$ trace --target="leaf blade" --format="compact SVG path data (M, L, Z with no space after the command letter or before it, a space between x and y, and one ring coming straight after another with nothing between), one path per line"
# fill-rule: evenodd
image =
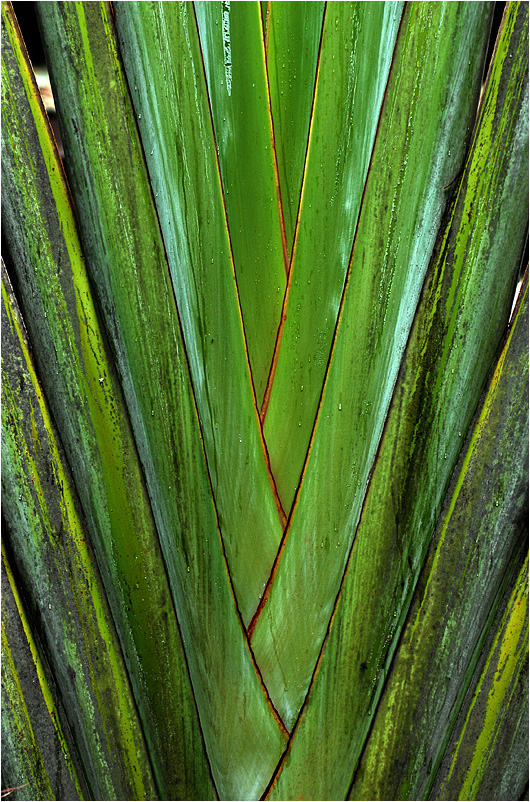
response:
M286 278L281 227L281 199L277 195L275 160L265 67L265 56L259 3L227 4L220 2L195 2L194 6L210 100L231 244L249 359L258 407L262 403L279 323Z
M51 4L39 8L57 99L60 122L86 257L122 377L128 406L168 572L213 777L219 796L259 796L283 748L284 736L256 672L228 574L179 319L131 102L125 83L114 30L105 5L93 4L75 8ZM78 69L94 69L92 76L79 83L76 78ZM110 190L106 179L110 173L115 178ZM86 39L91 54L84 52Z
M2 494L6 517L10 522L8 539L30 601L33 620L39 621L48 659L53 668L70 726L74 733L91 793L108 797L154 795L155 790L140 723L138 719L122 656L97 569L86 542L85 532L77 512L77 503L67 469L58 447L49 412L35 373L13 299L3 274L2 288L4 341L2 375Z
M318 59L318 53L323 23L325 2L275 2L270 5L268 32L267 66L269 81L272 117L274 122L274 131L289 257L292 251L296 221L300 197Z
M443 187L454 165L447 153L448 142L461 141L474 111L473 98L478 96L483 54L487 39L488 16L477 6L407 6L365 195L349 277L328 372L301 484L268 595L252 635L252 645L269 691L288 727L295 721L303 701L334 606L355 531L406 342L435 240L436 226L441 218L446 201ZM429 135L424 126L411 136L416 120L430 120ZM386 194L391 170L395 195L393 203ZM458 61L466 53L466 71L461 74ZM378 219L380 236L373 237L373 218ZM406 157L389 157L406 147ZM408 103L400 82L409 87ZM302 658L299 654L299 643L305 644ZM428 230L420 221L430 219ZM467 52L475 53L469 64ZM434 45L443 40L442 50ZM462 154L452 153L457 162ZM448 92L454 102L447 103Z
M299 482L320 398L352 247L364 187L401 15L402 4L374 4L338 3L329 5L325 17L311 126L291 268L283 316L262 414L264 434L278 491L285 510L289 512Z
M408 619L349 799L364 799L377 797L427 798L469 682L478 660L492 619L502 599L506 577L523 542L528 460L528 442L522 433L528 429L527 354L528 301L526 297L499 359L487 394L454 478L411 608ZM405 676L414 678L414 683L402 682ZM390 719L392 723L392 738L388 737Z
M435 784L437 799L450 799L513 798L524 795L527 780L526 757L528 753L528 698L526 693L528 669L528 555L510 594L497 628L493 627L490 636L491 646L473 679L472 696L463 708L456 730L448 747L448 755Z
M175 612L158 537L122 394L105 336L99 324L66 183L29 67L24 58L12 17L4 10L3 93L2 141L6 155L2 161L2 193L4 230L40 372L61 432L119 632L162 794L180 797L196 793L214 796L206 761ZM174 773L174 759L184 765L184 754L194 754L197 760L179 776ZM146 608L145 598L158 599L156 613Z
M142 3L131 3L115 8L122 54L130 83L138 88L132 95L146 152L153 153L148 163L191 373L211 480L235 592L245 625L250 620L269 574L281 537L282 525L266 457L247 358L219 176L195 19L184 6L170 4L156 7L153 11ZM186 84L185 75L197 75L198 86ZM152 40L160 44L153 59ZM191 180L195 173L202 177L200 181ZM174 144L175 131L179 137L177 148ZM246 482L250 470L254 482ZM231 484L223 479L232 476Z
M460 449L459 433L465 432L507 324L515 279L527 236L525 202L527 122L524 117L525 97L499 88L498 76L490 85L492 102L483 103L484 125L479 125L454 208L439 241L408 345L335 612L308 698L291 740L291 748L270 798L292 794L345 796L371 723L371 712L377 702L408 603L450 476ZM311 776L304 774L304 762L316 730L325 745ZM446 317L458 321L451 347L443 357ZM525 78L522 46L512 74L516 84ZM476 180L489 174L485 162L493 172L502 165L494 181L485 178L481 194L476 196ZM457 307L447 300L458 286L466 287ZM333 753L342 773L332 777L327 766ZM489 220L499 221L500 236L490 239ZM513 61L502 58L496 64L510 75ZM430 395L436 376L442 376L442 389ZM502 134L488 142L496 109L498 114L493 128ZM502 117L508 120L509 142L504 139ZM468 215L470 202L477 216ZM512 157L504 159L505 144ZM370 604L373 597L379 600L377 608ZM475 334L468 337L472 320ZM466 404L454 405L455 397Z
M83 777L82 770L75 752L70 731L66 741L60 715L45 674L43 663L30 627L7 555L4 539L2 545L2 628L19 678L23 696L31 713L30 718L35 721L44 765L48 767L47 774L52 778L56 797L60 792L72 799L84 799L89 795L83 778L83 791L79 779ZM2 765L2 789L22 784L25 780L18 767L13 770L8 768L9 757ZM15 750L5 747L4 741L4 756L17 754ZM27 743L26 737L19 740ZM26 796L32 792L25 791Z

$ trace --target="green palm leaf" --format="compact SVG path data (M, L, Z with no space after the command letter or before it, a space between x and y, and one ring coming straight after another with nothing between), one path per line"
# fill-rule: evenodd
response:
M527 280L510 324L510 310L528 235L528 5L508 3L485 80L493 3L189 2L39 2L37 10L64 146L65 177L10 4L2 5L2 203L7 272L3 273L2 445L5 534L2 613L3 787L13 798L178 799L319 799L518 798L526 785L528 633L526 511L528 503Z
M232 249L249 358L258 406L262 403L274 349L275 332L279 324L288 268L286 236L283 225L281 199L277 193L279 189L271 116L267 102L268 88L263 34L259 6L254 3L245 3L237 13L230 14L230 8L219 2L199 2L194 5L211 107L215 141L217 146ZM278 200L276 207L273 200L276 195ZM217 80L224 73L224 80Z
M339 315L331 359L318 408L304 473L266 604L253 632L252 644L270 694L290 730L302 704L325 635L359 517L361 507L423 279L434 244L434 230L421 225L421 220L441 218L445 188L457 165L445 162L451 141L464 137L467 122L462 107L468 96L451 88L454 77L443 65L443 58L456 65L453 48L469 47L470 29L479 38L482 26L462 17L463 10L477 14L476 6L453 6L449 9L419 5L410 10L416 18L404 23L395 58L401 69L389 87L369 175L344 298ZM424 91L410 97L410 107L402 101L402 80L410 83L410 75L427 80ZM434 46L442 28L448 52ZM428 80L439 72L444 75L444 82L435 86ZM413 185L418 193L418 205L409 203ZM389 162L387 146L400 157ZM373 219L378 219L379 235L373 236ZM447 103L447 95L456 95L454 105ZM419 121L431 120L431 131ZM319 491L326 484L329 490L321 495ZM385 189L395 187L393 196ZM425 71L418 74L418 62Z
M471 428L471 439L455 475L454 489L448 493L446 506L423 571L400 645L353 788L351 799L371 798L376 788L378 798L426 798L445 748L449 732L485 638L489 621L495 613L513 566L519 561L527 534L525 518L525 492L528 479L528 442L524 434L528 426L527 372L528 289L526 285L524 299L498 363L476 425ZM454 643L459 643L458 657L455 661ZM458 606L450 605L451 599L459 599ZM409 676L414 678L414 683L405 683ZM510 659L517 657L508 648Z
M59 449L11 294L3 278L2 455L3 502L9 523L9 546L17 555L17 568L27 589L32 588L29 603L33 617L40 621L39 634L60 691L67 718L74 735L91 794L95 796L150 796L154 791L149 763L120 651L99 577L86 542L86 535L77 511L78 505L72 491L70 478Z
M27 325L34 345L40 375L53 409L76 483L94 548L116 622L148 740L156 746L155 770L166 793L177 793L181 780L174 785L165 746L169 743L174 753L190 752L197 756L197 768L192 769L190 786L207 792L210 782L181 643L181 638L150 506L115 367L97 317L65 180L10 13L3 9L3 137L5 157L2 161L3 224ZM156 613L146 607L145 598L157 598Z

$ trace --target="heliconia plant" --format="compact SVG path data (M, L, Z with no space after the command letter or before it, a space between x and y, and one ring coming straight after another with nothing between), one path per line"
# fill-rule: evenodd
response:
M35 3L65 152L60 159L12 7L2 3L2 496L2 793L14 799L389 799L521 799L528 789L528 212L528 3L507 3L491 57L487 58L493 2L196 2L43 2Z

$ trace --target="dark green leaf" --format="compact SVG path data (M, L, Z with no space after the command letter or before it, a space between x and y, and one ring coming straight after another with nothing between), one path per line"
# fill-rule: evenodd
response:
M25 60L10 13L3 11L2 140L6 157L2 159L3 225L26 321L35 350L37 366L53 410L70 463L122 645L161 794L184 799L197 792L202 798L213 794L176 617L157 534L116 370L99 323L77 232L68 190L28 64ZM175 776L174 763L185 766L185 754L196 756L196 762ZM154 611L145 600L157 599Z
M423 799L427 797L494 614L502 598L503 583L514 554L527 538L528 429L528 299L526 291L524 302L499 360L479 417L454 478L415 596L350 798L355 799Z
M46 655L54 673L68 721L75 740L91 794L106 799L153 797L155 790L142 733L119 645L94 559L86 541L86 532L78 513L79 507L25 340L14 301L2 275L2 496L4 513L10 522L7 539L12 553L16 554L17 566L28 598L29 612L45 644Z

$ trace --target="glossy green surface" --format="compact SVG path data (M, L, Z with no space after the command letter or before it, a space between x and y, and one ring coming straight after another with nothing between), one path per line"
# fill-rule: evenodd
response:
M526 795L528 750L528 554L508 599L497 627L492 630L493 639L483 664L473 679L472 693L464 706L447 753L448 758L436 779L434 791L438 800L523 799Z
M440 510L444 495L482 388L503 337L526 234L528 183L527 163L528 125L525 112L525 63L522 49L509 60L499 53L496 72L488 84L473 148L445 231L440 235L436 258L422 296L395 391L333 619L306 704L292 736L291 745L270 798L296 798L301 794L312 799L345 797L365 741L420 568ZM321 746L313 750L316 732Z
M461 704L483 646L491 621L502 598L507 568L527 537L528 431L528 295L526 291L524 301L496 367L486 398L452 483L433 542L419 581L405 628L350 795L350 799L427 799ZM495 727L486 730L494 738Z
M201 795L213 794L171 593L137 453L113 361L99 325L66 184L32 78L21 51L11 16L4 10L2 81L2 140L5 156L2 160L2 192L4 233L37 363L68 456L125 655L161 794L185 799L199 788ZM155 611L146 606L146 599L158 599ZM177 776L174 771L175 761L185 767ZM185 762L185 754L197 755L194 763Z
M78 503L64 459L60 453L50 416L27 347L12 296L2 275L2 491L3 511L10 523L6 537L10 550L17 558L17 567L27 598L31 618L38 624L48 663L52 668L91 794L97 797L135 799L156 795L142 733L121 652L94 559L86 541L87 536L78 514Z
M225 216L197 30L192 7L178 3L156 4L132 2L115 8L120 44L137 116L170 269L192 380L211 482L234 589L244 623L248 623L257 606L273 563L282 530L266 459L251 382Z
M269 692L288 728L294 723L306 694L339 589L407 339L446 200L444 188L458 167L463 151L452 143L462 143L474 113L490 16L480 4L408 5L402 27L366 190L344 303L306 467L270 592L252 637L253 649ZM466 72L458 67L465 52ZM376 218L378 237L372 234Z
M226 565L172 288L130 100L116 51L116 42L106 6L91 2L83 6L43 4L39 8L70 170L69 176L79 216L84 249L115 351L169 575L212 774L220 798L259 798L283 749L284 738L256 672L233 594ZM241 458L241 488L249 497L247 480L250 469ZM184 7L171 5L171 14L184 13L183 25L191 21ZM202 173L196 183L199 191L211 190ZM201 354L207 357L211 337L201 343ZM214 489L221 480L210 467ZM218 298L219 324L225 311ZM212 416L220 402L212 398ZM126 6L135 20L133 3ZM234 472L225 470L223 482ZM163 15L168 5L154 11ZM252 394L246 370L247 392ZM193 82L186 84L193 96Z
M287 250L283 248L281 211L272 134L272 123L269 109L263 34L259 2L228 3L215 1L194 3L201 48L211 107L238 290L258 409L262 403L273 353L286 284Z
M44 665L23 606L19 591L7 557L5 536L2 545L2 636L10 652L9 663L2 659L2 670L8 670L8 666L15 671L30 722L34 722L33 732L37 735L43 767L51 786L48 793L72 800L87 798L87 790L82 791L78 778L83 776L75 750L68 745L63 732L64 716L57 707L44 671ZM31 780L24 776L24 770L16 758L17 750L29 740L18 730L14 743L6 738L3 742L2 781L2 791L9 787L15 787ZM10 794L14 800L43 797L43 790L37 795L26 786ZM2 725L5 726L10 719L7 703L2 699ZM40 776L29 764L30 777ZM18 705L13 699L13 713L16 717ZM72 744L71 733L68 742ZM29 743L33 743L30 735Z
M291 508L304 462L326 373L329 355L354 238L364 187L401 16L402 4L344 2L329 5L325 15L322 45L298 227L296 233L282 332L264 420L264 433L278 490L286 513ZM385 129L383 138L390 136Z
M267 38L267 64L273 122L288 252L291 256L302 182L313 101L325 2L310 1L271 2Z

